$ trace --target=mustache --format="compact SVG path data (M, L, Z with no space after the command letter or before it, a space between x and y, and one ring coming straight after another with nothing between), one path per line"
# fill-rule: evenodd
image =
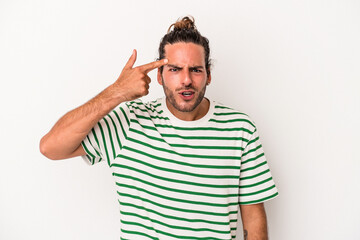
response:
M191 86L187 87L184 87L176 89L176 91L186 91L191 90L196 91L196 89Z

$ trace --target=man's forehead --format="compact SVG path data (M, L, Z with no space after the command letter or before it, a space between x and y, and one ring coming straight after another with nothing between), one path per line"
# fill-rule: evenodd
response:
M169 59L168 60L168 65L174 65L180 67L187 67L204 66L205 64L205 59L204 48L200 45L192 43L188 43L180 42L178 43L165 45L165 58Z
M197 44L190 42L189 43L183 42L179 42L171 44L166 44L164 48L165 52L166 55L166 53L179 52L179 51L186 52L193 52L204 53L204 47L198 44Z

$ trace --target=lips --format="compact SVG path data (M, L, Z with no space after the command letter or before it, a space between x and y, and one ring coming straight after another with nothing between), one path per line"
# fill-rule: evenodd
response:
M182 99L187 100L191 100L194 96L195 92L192 90L182 90L184 91L180 91L179 94Z

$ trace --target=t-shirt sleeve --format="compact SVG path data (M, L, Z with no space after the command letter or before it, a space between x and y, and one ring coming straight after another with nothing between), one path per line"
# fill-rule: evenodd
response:
M244 150L241 159L240 179L239 192L239 204L254 204L264 202L271 199L276 197L278 195L278 191L273 180L269 167L267 163L263 149L258 134L256 128Z
M87 155L81 156L88 164L93 165L100 162L106 161L110 167L110 165L112 160L116 158L126 141L129 127L130 126L129 115L129 107L125 104L121 104L108 114L95 125L84 139L81 144Z

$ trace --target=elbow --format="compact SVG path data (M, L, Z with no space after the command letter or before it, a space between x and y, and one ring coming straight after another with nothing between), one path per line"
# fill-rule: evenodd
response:
M52 152L47 139L47 135L45 135L45 136L41 138L39 146L41 154L42 154L46 157L51 160L56 160L60 159L56 157Z

